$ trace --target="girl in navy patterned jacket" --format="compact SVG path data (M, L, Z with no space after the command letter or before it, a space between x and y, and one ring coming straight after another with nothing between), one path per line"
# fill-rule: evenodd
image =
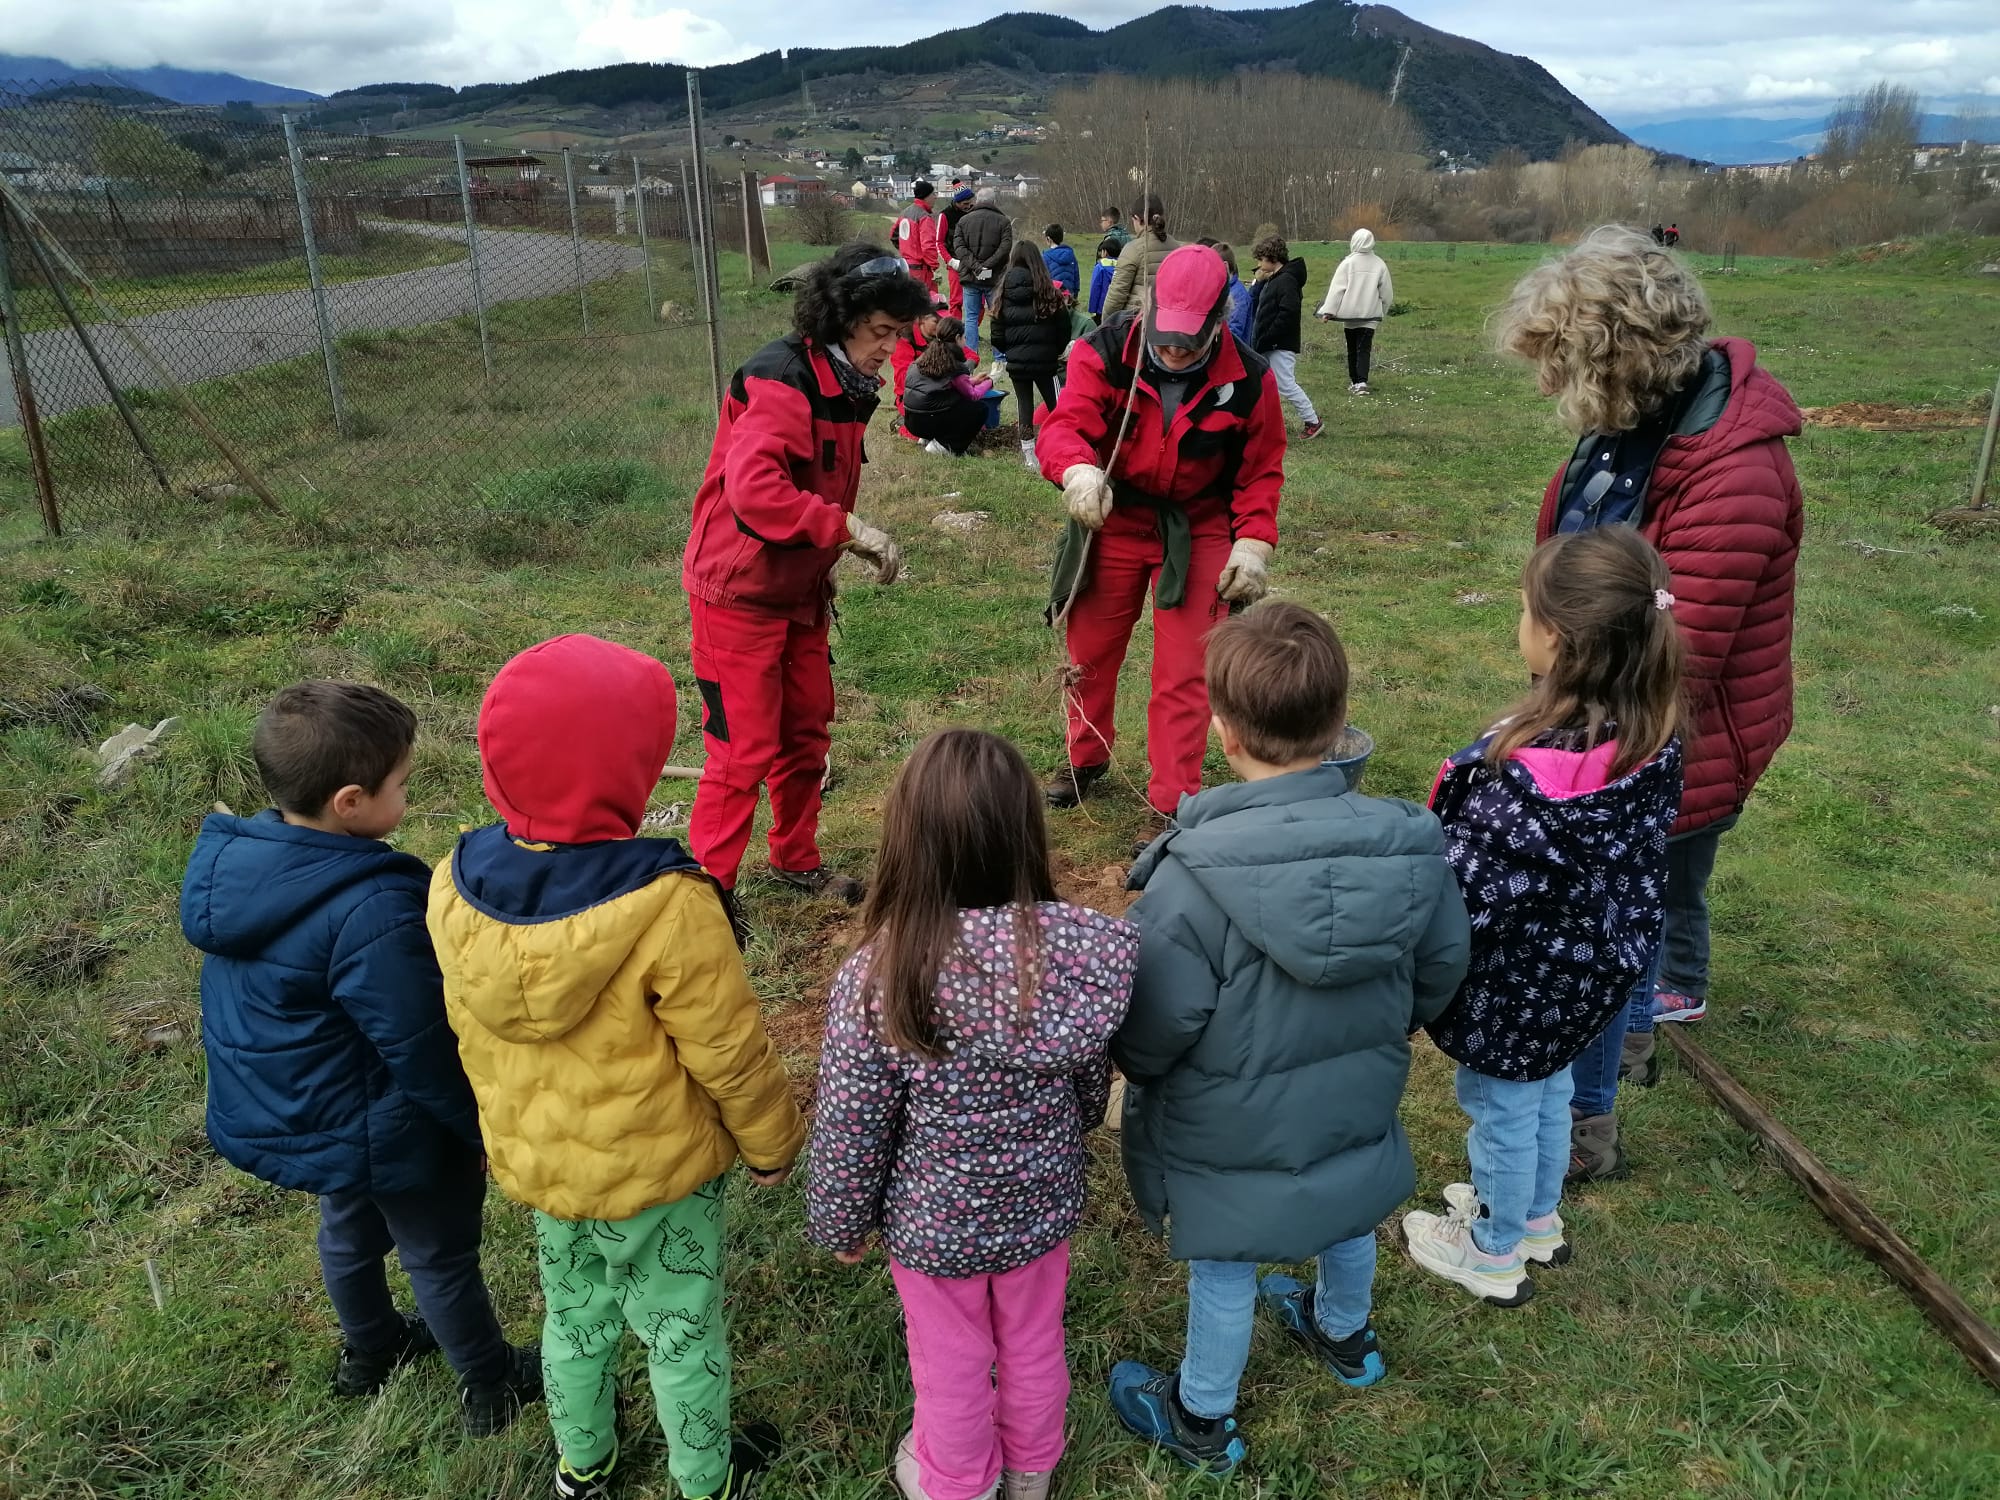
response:
M1446 1213L1410 1212L1402 1222L1412 1258L1423 1268L1503 1307L1523 1304L1534 1291L1526 1263L1563 1264L1570 1254L1558 1208L1570 1151L1570 1064L1613 1018L1654 963L1663 923L1667 836L1679 807L1681 646L1666 566L1652 546L1627 526L1553 537L1532 555L1524 572L1519 647L1536 681L1528 697L1480 741L1446 761L1432 796L1472 924L1472 958L1454 1004L1427 1028L1440 1049L1458 1061L1456 1092L1467 1117L1472 1182L1445 1188Z
M1069 1239L1083 1212L1086 1130L1103 1119L1111 1081L1107 1045L1129 1005L1139 936L1132 925L1058 901L1051 872L1041 791L1019 751L999 736L958 728L929 736L902 770L884 805L877 868L856 951L837 975L830 998L806 1196L809 1238L856 1265L879 1229L905 1311L916 1415L896 1454L896 1481L906 1500L984 1500L1005 1487L1007 1500L1041 1500L1062 1450L1069 1381L1062 1333Z

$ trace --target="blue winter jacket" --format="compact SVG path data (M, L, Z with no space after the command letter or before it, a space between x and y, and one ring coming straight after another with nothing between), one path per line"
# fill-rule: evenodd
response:
M398 1193L424 1190L480 1143L476 1109L445 1015L440 974L424 920L431 871L419 860L378 841L290 826L273 810L248 819L218 814L205 818L181 890L182 932L205 956L201 979L203 1041L208 1063L207 1133L218 1152L235 1166L276 1185L321 1194L341 1192Z
M1066 244L1050 246L1041 253L1051 279L1066 290L1073 300L1078 293L1080 286L1080 274L1078 262L1073 249Z
M1230 331L1247 346L1252 340L1252 326L1253 298L1249 288L1236 276L1230 275L1226 288L1230 301L1230 310L1227 320Z

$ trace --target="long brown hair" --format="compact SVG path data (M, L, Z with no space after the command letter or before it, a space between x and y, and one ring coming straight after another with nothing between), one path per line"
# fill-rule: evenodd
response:
M995 734L964 728L937 731L923 741L900 770L884 804L875 876L862 917L858 945L871 947L865 991L876 1002L880 1035L890 1046L928 1058L942 1055L934 993L939 975L958 943L960 910L1016 905L1017 987L1025 1008L1036 989L1039 964L1038 928L1027 906L1056 899L1041 789L1017 747Z
M1165 244L1168 238L1165 207L1163 201L1157 194L1148 193L1143 196L1135 216L1146 230L1160 243Z
M1062 295L1049 275L1041 253L1029 240L1017 240L1011 255L1009 269L1019 269L1027 272L1031 278L1033 315L1039 321L1051 319L1063 314L1067 308Z
M1497 764L1547 732L1580 730L1591 747L1600 742L1609 726L1619 746L1609 774L1621 777L1656 756L1682 728L1683 642L1672 612L1671 577L1657 550L1631 527L1611 526L1553 537L1529 556L1522 582L1526 612L1558 637L1554 662L1496 732L1486 757Z
M961 341L966 327L960 319L943 317L915 362L920 371L934 377L952 377L966 372L966 356Z

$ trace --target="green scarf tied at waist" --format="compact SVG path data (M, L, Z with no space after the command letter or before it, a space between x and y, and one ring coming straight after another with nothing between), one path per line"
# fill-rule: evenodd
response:
M1155 609L1171 609L1183 604L1191 558L1191 522L1183 505L1162 501L1126 483L1113 480L1114 506L1148 506L1153 509L1163 542L1163 559L1155 586ZM1082 585L1089 532L1075 520L1069 520L1058 546L1053 572L1050 600L1044 619L1051 624Z

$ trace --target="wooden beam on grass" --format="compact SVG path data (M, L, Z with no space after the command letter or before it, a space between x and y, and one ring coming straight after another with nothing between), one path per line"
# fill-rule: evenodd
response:
M1756 1136L1844 1236L1885 1270L1990 1384L2000 1390L2000 1335L1883 1220L1679 1026L1659 1028L1687 1068L1739 1123Z

